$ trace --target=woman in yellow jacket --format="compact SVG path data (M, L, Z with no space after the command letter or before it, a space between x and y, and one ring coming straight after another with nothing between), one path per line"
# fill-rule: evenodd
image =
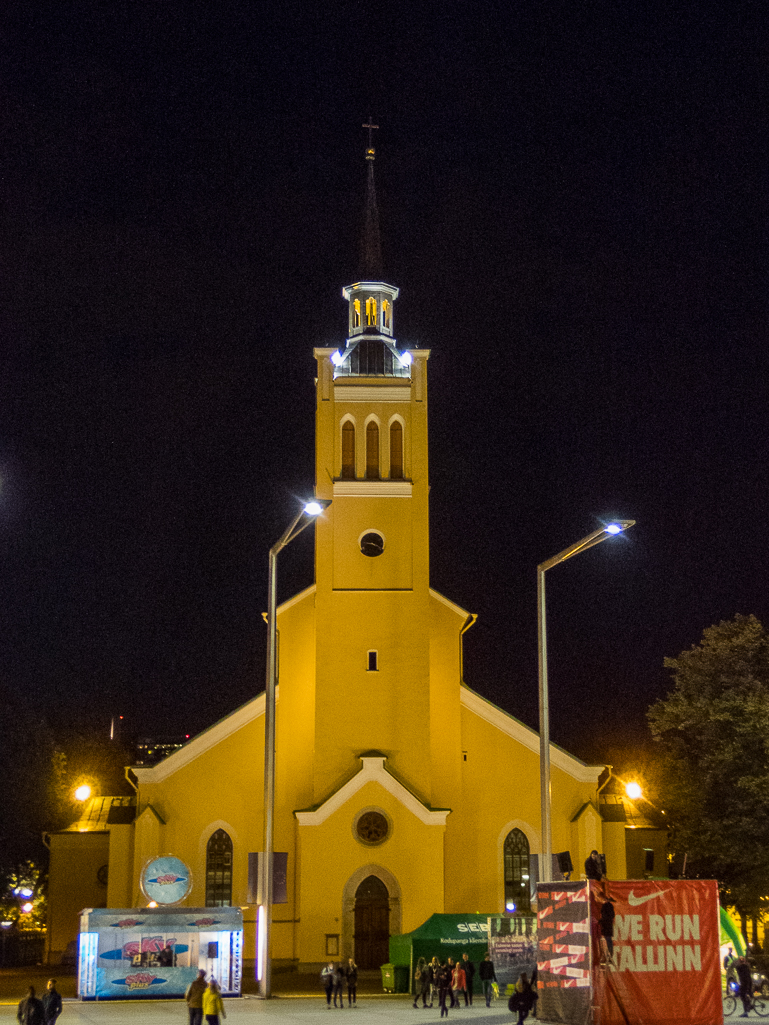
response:
M222 1018L226 1018L226 1014L218 985L214 979L211 979L202 997L202 1006L203 1014L208 1025L219 1025L219 1016L221 1013Z

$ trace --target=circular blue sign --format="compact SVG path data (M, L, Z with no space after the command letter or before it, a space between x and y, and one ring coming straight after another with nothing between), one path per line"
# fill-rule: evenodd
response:
M141 887L146 897L160 905L170 905L180 903L190 891L192 884L192 878L190 870L178 857L167 855L155 858L146 863L141 875Z

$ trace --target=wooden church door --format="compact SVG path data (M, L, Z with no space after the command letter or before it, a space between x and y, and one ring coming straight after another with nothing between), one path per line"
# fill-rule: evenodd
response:
M354 947L356 964L363 969L376 968L389 961L389 895L385 884L378 878L372 875L363 880L356 891L355 900L355 918Z

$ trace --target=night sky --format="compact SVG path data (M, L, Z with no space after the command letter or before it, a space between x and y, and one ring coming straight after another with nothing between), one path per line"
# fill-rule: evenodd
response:
M634 529L547 573L553 740L587 759L645 738L645 709L670 685L661 660L697 642L704 627L740 612L769 621L767 532L766 19L761 4L441 3L151 2L62 3L8 5L3 11L0 437L0 683L16 704L60 727L109 728L110 716L124 714L126 735L194 734L263 689L268 551L314 483L314 346L344 343L348 317L340 288L356 279L365 175L363 121L378 123L376 173L386 279L402 289L393 315L398 345L430 347L431 585L480 618L465 639L465 681L532 726L537 716L535 566L615 516L637 519ZM310 531L281 556L281 599L312 582Z

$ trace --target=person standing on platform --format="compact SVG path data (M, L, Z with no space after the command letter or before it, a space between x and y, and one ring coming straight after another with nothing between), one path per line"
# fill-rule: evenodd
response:
M49 979L47 985L46 991L42 997L41 1002L43 1006L46 1025L54 1025L62 1010L62 1000L61 996L56 989L56 979Z
M493 964L491 960L491 956L487 953L484 959L479 965L479 977L481 981L486 1004L490 1008L493 992L493 983L497 981Z
M226 1013L218 984L215 979L212 978L203 994L202 1003L202 1009L207 1025L219 1025L219 1016L226 1020Z
M321 981L324 987L326 996L327 1006L329 1009L331 1005L331 1000L334 984L334 964L330 962L321 970Z
M30 986L26 997L19 1002L17 1013L17 1018L20 1025L45 1025L45 1018L43 1004L36 996L34 987Z
M201 1025L203 1012L202 1008L203 1004L203 995L206 989L207 985L205 977L206 973L204 969L199 969L197 978L190 983L185 993L185 999L188 1007L189 1019L189 1025Z
M584 865L585 874L587 879L596 881L600 881L604 878L601 861L597 850L592 850Z
M466 979L465 1002L465 1006L472 1006L473 1000L473 983L475 972L475 964L469 960L469 955L465 952L462 957L462 967L464 968Z
M743 1004L743 1013L740 1017L747 1017L752 1001L752 992L753 986L752 973L745 957L741 955L736 966L736 971L740 987L739 994Z
M348 995L348 1006L357 1006L357 988L358 970L353 958L349 958L345 971Z
M446 1001L447 997L450 992L451 982L451 970L447 964L441 963L437 973L437 980L439 1000L439 1004L441 1012L440 1017L449 1017L449 1010L446 1005Z

